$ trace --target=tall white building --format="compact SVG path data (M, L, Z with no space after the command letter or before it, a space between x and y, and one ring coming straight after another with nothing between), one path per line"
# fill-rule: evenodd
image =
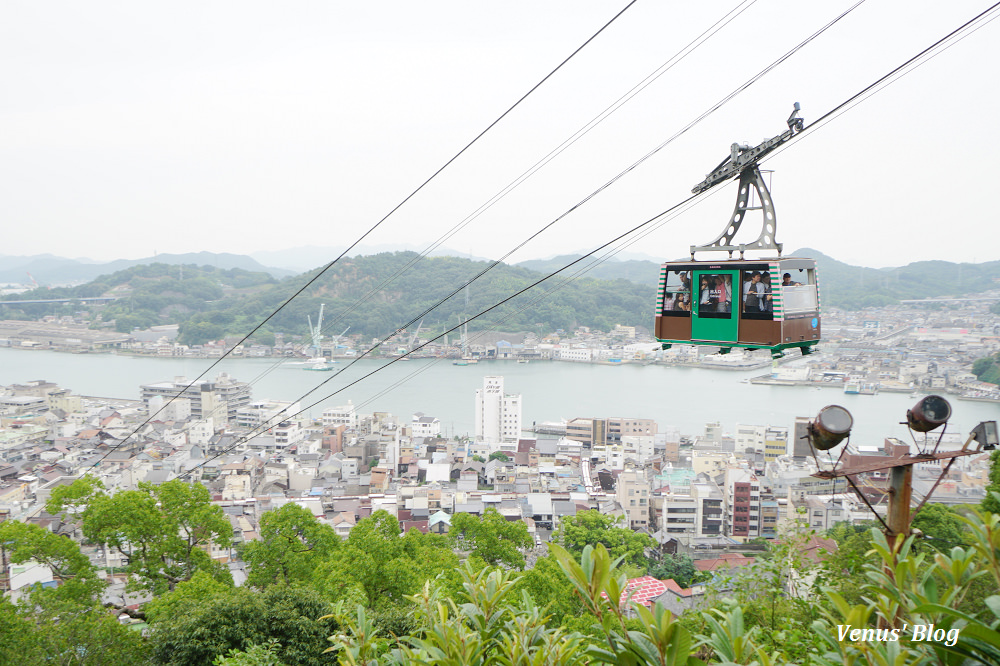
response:
M476 439L491 444L498 444L505 441L516 442L521 432L522 404L520 395L504 394L504 378L500 376L486 376L484 380L484 388L476 390L476 408L475 417Z

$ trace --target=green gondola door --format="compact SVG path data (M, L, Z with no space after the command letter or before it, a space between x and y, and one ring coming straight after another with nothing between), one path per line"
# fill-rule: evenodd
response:
M738 325L742 291L738 277L738 271L713 270L695 270L693 274L692 286L693 290L692 298L691 341L734 343L738 341Z

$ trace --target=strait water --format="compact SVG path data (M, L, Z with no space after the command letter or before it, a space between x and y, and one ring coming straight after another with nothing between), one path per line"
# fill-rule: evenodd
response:
M523 424L584 416L653 418L661 428L677 426L684 435L702 434L706 422L720 421L725 432L733 432L737 423L791 427L796 416L813 416L826 404L841 404L854 415L853 444L874 446L890 435L910 442L907 429L899 423L917 400L908 394L846 395L836 388L795 387L754 385L740 381L769 370L738 371L659 366L616 366L553 362L490 361L467 366L453 366L450 361L415 360L387 365L385 361L363 360L351 365L341 359L333 372L316 372L286 364L275 366L275 359L227 359L206 374L206 382L225 371L238 380L252 383L253 399L299 400L306 413L317 418L325 408L354 402L360 412L387 411L406 421L417 411L439 418L447 435L474 431L474 393L486 375L504 375L506 392L523 394ZM173 380L176 375L194 379L212 364L208 359L156 358L101 354L73 354L0 348L0 385L47 379L80 395L138 399L140 384ZM960 400L948 396L954 412L947 431L966 434L981 420L1000 420L1000 405ZM361 376L380 368L378 372L360 382Z

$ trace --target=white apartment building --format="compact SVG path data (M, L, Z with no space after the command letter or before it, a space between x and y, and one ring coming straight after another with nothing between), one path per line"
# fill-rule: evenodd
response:
M253 402L237 411L236 422L238 427L255 428L266 423L273 425L280 420L287 420L297 414L301 409L300 404L287 402L265 400Z
M650 458L654 457L654 437L651 435L623 435L621 438L625 458L630 458L640 464L644 463Z
M749 450L755 453L763 453L765 446L765 438L767 427L760 425L751 425L737 424L735 432L735 450L739 455Z
M168 400L176 396L190 398L191 416L199 419L215 416L218 424L228 424L228 419L236 419L238 410L247 406L251 401L251 388L248 383L236 381L226 373L221 373L214 382L204 382L191 384L183 377L175 377L174 381L140 385L142 399L149 408L150 400L157 396L163 396Z
M297 423L290 421L284 421L273 427L273 433L276 445L280 448L285 448L291 445L296 444L305 438L305 432Z
M438 419L419 412L413 415L411 422L411 437L439 437L441 433L441 425Z
M582 362L591 362L594 358L594 350L586 348L559 348L557 356L558 360Z
M357 428L359 420L356 409L352 402L348 401L348 405L336 407L325 410L322 414L322 423L324 427L335 427L343 424L349 428Z
M522 399L520 394L505 394L504 389L504 378L500 376L485 376L483 389L476 389L476 404L475 417L476 439L492 444L499 444L506 441L516 443L521 434Z

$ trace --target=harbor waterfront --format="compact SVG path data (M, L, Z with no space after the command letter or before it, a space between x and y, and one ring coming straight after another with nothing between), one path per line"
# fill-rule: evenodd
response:
M222 371L239 380L252 383L253 399L299 400L308 415L317 419L324 408L352 403L362 412L387 411L406 421L417 411L438 418L448 436L474 432L473 396L487 375L504 375L508 391L523 394L523 425L584 416L649 418L657 421L661 432L675 426L684 435L701 434L706 423L719 421L725 432L732 432L737 424L769 425L791 427L796 416L813 416L827 404L841 404L854 415L853 443L876 446L885 436L910 441L906 427L900 423L917 399L909 394L848 395L834 388L750 384L749 378L763 374L759 368L742 371L641 364L612 365L562 362L487 361L456 367L448 360L419 359L390 365L383 360L340 361L327 373L308 372L287 363L275 367L276 359L225 359L205 375L204 381L213 381ZM108 354L73 354L0 348L0 385L45 379L82 395L138 400L140 385L183 377L190 381L210 367L210 359L140 357ZM999 403L961 400L948 396L954 412L947 431L964 435L982 420L1000 420ZM352 386L362 375L384 368Z

